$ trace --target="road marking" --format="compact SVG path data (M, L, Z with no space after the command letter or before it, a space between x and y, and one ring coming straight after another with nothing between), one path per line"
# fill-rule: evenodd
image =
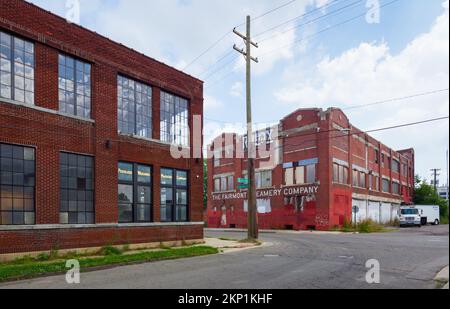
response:
M354 256L339 256L339 258L344 259L354 259Z
M281 256L279 255L264 255L264 257L272 258L279 257Z

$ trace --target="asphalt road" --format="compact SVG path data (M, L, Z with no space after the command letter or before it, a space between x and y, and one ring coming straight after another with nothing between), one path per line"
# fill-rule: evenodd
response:
M398 232L366 235L341 234L337 235L324 234L265 233L260 236L269 245L253 249L217 255L120 267L111 269L81 274L81 283L75 288L165 288L194 289L201 288L212 289L238 289L255 288L259 289L300 288L340 288L357 289L390 288L410 289L423 288L435 288L434 277L443 267L449 264L449 225L445 226L404 229ZM1 284L0 288L74 288L65 283L65 276L56 276L46 278ZM378 259L381 267L381 283L370 285L365 280L367 270L365 266L368 259ZM206 236L215 237L244 238L244 234L232 232L207 232Z

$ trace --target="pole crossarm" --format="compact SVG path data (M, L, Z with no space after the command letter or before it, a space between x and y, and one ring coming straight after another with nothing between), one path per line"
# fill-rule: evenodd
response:
M245 53L244 49L240 49L235 45L234 44L233 49L240 53L245 57L247 58L248 57L246 51ZM256 63L259 63L259 59L257 58L253 58L255 57L250 56L250 59Z
M243 35L236 30L236 28L234 28L233 31L233 33L240 37L245 41L247 41L247 37L244 35ZM251 40L250 39L250 44L257 48L259 48L258 43L254 42Z

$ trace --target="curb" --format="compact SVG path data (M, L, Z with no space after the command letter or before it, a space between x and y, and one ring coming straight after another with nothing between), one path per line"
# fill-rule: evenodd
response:
M435 281L435 282L443 284L445 283L443 289L449 289L449 266L447 266L439 272L434 279Z

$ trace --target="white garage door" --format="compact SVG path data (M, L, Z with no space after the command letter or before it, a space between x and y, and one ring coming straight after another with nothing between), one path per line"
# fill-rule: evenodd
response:
M392 204L391 213L391 219L392 221L400 219L399 218L400 205L398 204Z
M368 218L369 219L373 220L374 222L379 223L380 221L380 203L378 202L369 201Z
M379 223L385 224L391 222L392 206L390 203L382 203L381 206L381 216L380 214L381 222Z
M352 204L352 206L356 206L359 207L359 211L356 215L356 220L358 223L364 221L367 217L367 202L363 200L359 200L353 199ZM352 221L354 218L355 214L353 214Z

